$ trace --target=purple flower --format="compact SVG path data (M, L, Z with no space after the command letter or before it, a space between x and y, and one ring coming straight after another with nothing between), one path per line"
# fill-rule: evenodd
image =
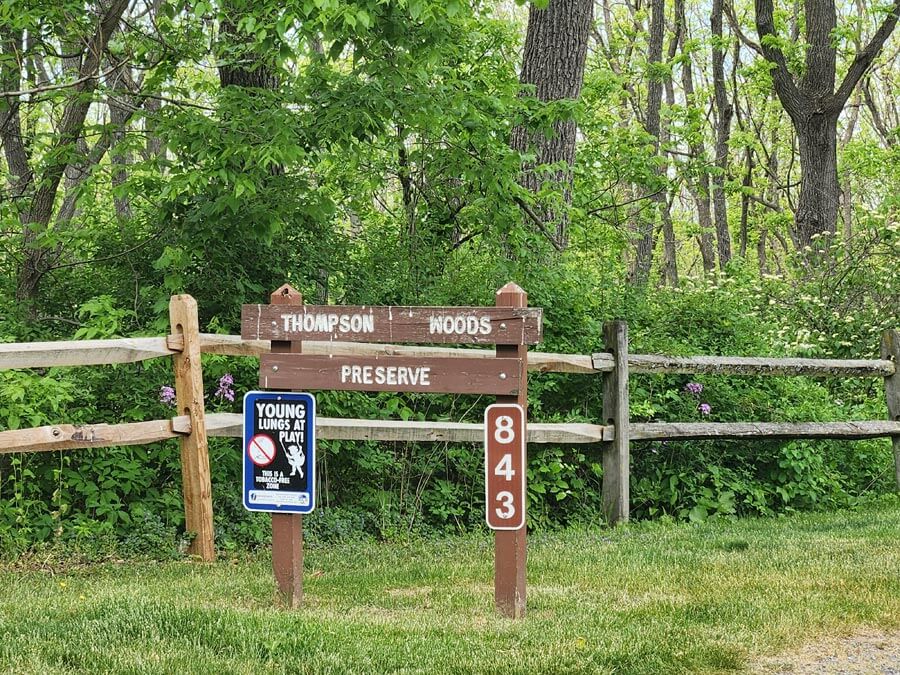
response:
M235 393L232 387L234 380L232 374L227 373L219 379L218 388L214 395L220 399L224 399L230 402L235 401Z
M690 382L685 385L684 389L689 393L696 396L702 393L703 389L703 384L696 382Z
M162 404L174 407L176 399L176 393L174 388L164 384L160 389L159 394L159 400Z
M711 412L711 406L707 403L701 403L698 407L698 409L702 415L709 415Z

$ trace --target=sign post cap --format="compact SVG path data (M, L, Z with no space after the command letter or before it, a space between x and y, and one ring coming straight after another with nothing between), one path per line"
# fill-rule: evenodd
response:
M285 283L271 294L270 301L274 304L302 304L303 300L301 293L288 283Z
M524 290L514 282L510 281L502 287L496 292L497 295L504 294L525 294Z
M496 293L496 306L523 307L527 306L527 293L519 286L513 282L509 282L499 289Z

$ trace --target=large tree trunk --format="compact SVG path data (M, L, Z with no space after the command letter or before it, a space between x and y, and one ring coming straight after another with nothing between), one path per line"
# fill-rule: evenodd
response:
M520 80L523 85L533 85L537 99L547 102L579 98L582 87L588 40L592 22L593 4L592 0L551 0L546 8L538 8L534 3L530 6L527 32ZM529 211L540 220L536 223L560 250L568 244L568 218L565 207L571 203L572 171L575 156L576 124L573 119L554 121L551 137L518 126L512 131L510 146L523 154L533 147L537 159L533 165L523 167L521 183L536 194L548 178L533 171L534 166L561 163L565 166L549 178L556 190L561 190L564 206L561 210L548 207Z
M839 208L840 188L838 179L836 146L837 138L837 114L811 113L803 120L795 123L797 133L801 170L801 187L795 219L798 241L801 247L810 246L814 235L835 232Z
M278 79L271 65L263 55L255 52L253 48L254 37L246 33L239 31L237 27L241 18L251 10L253 4L240 0L223 0L222 9L225 16L220 26L219 61L218 69L221 87L234 86L251 89L275 89L278 85Z

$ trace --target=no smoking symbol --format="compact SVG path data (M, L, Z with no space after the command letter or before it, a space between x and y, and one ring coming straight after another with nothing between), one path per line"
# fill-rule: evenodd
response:
M253 463L258 466L263 467L269 465L273 460L275 456L275 443L273 439L267 435L263 434L257 434L251 438L247 448L248 455Z

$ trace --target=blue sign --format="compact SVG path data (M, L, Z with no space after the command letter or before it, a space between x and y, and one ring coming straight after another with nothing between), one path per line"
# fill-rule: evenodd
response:
M315 399L310 393L255 391L246 393L244 401L243 450L243 504L249 511L308 514L313 511L315 504Z

